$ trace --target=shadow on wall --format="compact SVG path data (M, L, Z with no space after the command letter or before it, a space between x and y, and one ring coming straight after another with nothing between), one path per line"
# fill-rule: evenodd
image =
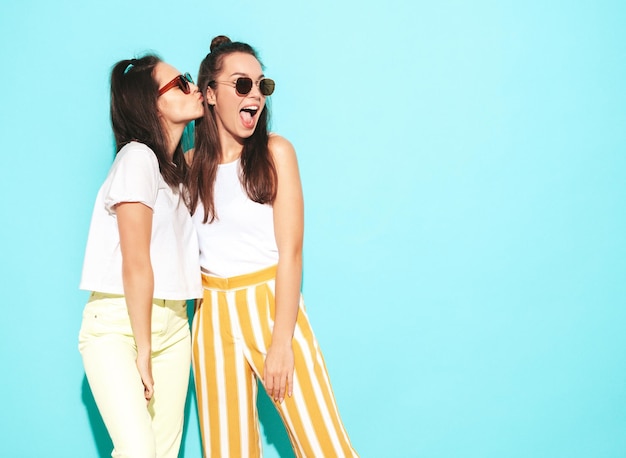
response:
M290 458L295 457L290 441L282 420L273 402L267 395L261 383L258 383L258 392L257 405L259 417L266 443L274 447L280 458Z
M288 436L278 412L260 384L257 404L259 413L259 417L266 443L274 447L280 458L291 458L295 456L292 449ZM82 387L82 401L86 409L91 429L99 458L110 458L113 447L112 443L102 419L85 376L83 376ZM195 404L195 387L191 376L185 409L185 426L183 432L182 443L179 457L186 457L185 446L190 416L197 413L191 411L191 406ZM198 430L195 435L200 439L200 431ZM200 449L200 443L197 448Z
M82 384L82 401L86 409L95 445L100 458L106 458L111 456L111 452L113 449L113 445L107 431L97 407L88 383L86 376L84 374Z
M186 439L188 433L189 423L190 425L189 419L191 415L196 415L196 411L191 412L191 405L196 406L195 393L195 386L193 380L193 376L190 374L187 396L185 407L183 430L181 444L181 448L179 452L179 457L186 457L185 451ZM196 422L197 429L195 435L196 437L200 438L200 432L198 422ZM198 449L201 450L201 444L198 444Z

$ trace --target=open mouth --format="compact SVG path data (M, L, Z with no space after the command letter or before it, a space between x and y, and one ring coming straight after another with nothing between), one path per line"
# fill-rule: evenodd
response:
M254 127L255 117L259 110L259 106L250 106L240 109L240 117L243 124L245 128L250 128Z

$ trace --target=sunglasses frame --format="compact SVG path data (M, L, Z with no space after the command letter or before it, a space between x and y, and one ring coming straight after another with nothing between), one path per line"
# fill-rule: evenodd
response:
M208 87L213 87L214 84L225 84L235 88L236 92L239 96L246 96L251 92L254 85L256 85L263 96L270 96L275 91L275 81L270 78L262 78L256 82L248 77L239 77L234 81L219 81L213 80L208 83Z
M189 84L195 84L190 74L187 72L177 76L161 88L160 88L158 92L158 96L162 95L171 89L177 86L186 94L189 94L191 91Z

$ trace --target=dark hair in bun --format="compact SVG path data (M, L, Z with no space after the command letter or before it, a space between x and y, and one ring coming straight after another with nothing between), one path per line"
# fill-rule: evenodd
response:
M232 53L239 52L249 54L255 57L259 62L263 66L256 51L248 44L241 42L234 42L228 37L224 35L218 35L211 40L210 51L205 57L201 63L198 75L198 86L203 92L208 86L209 82L213 81L217 75L221 72L224 57Z
M232 43L232 41L227 36L223 35L218 35L212 39L210 47L210 52L214 52L216 48L224 44Z
M205 113L203 118L195 121L195 149L189 182L190 210L194 212L200 200L204 208L204 222L211 222L217 217L213 199L213 191L215 179L222 154L218 130L212 106L208 104L206 94L210 83L217 79L222 71L224 59L229 55L235 53L242 53L254 56L263 67L256 51L248 44L241 42L233 42L227 36L219 35L211 40L210 51L200 64L198 75L198 87L204 96ZM276 170L268 146L269 107L267 101L260 115L255 131L249 138L245 139L241 157L241 182L249 198L256 202L264 204L272 204L276 196L277 178Z

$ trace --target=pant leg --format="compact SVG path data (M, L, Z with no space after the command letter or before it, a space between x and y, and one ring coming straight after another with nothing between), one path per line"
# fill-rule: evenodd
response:
M191 357L190 335L185 301L158 301L163 303L162 309L157 321L157 315L153 314L152 357L152 367L154 382L154 396L149 405L149 411L152 417L152 427L155 437L157 458L178 458L183 429L185 405L190 373Z
M233 293L205 290L203 302L195 314L193 322L192 356L204 457L259 457L262 453L256 406L257 387L255 375L244 357L241 338L233 331L237 326L232 322L236 317Z
M294 352L294 385L292 397L286 397L283 403L275 404L286 426L292 445L297 456L309 458L314 457L354 457L358 456L351 444L340 417L323 357L311 327L301 297L299 307L300 307L294 332L293 346ZM268 346L271 341L275 312L274 285L273 280L249 289L246 293L238 292L240 305L245 302L245 306L239 306L240 317L238 321L242 326L242 334L248 338L249 358L256 373L261 376Z
M113 457L124 458L155 458L155 442L151 418L146 405L143 385L136 366L136 349L124 297L101 297L95 292L84 309L82 325L79 336L79 346L88 382L101 415L114 444Z

